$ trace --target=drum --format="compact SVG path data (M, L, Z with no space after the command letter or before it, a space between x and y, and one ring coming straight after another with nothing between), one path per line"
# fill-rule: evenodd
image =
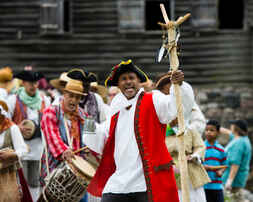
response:
M23 127L31 129L31 131L29 132L23 132L22 134L25 140L30 140L34 138L41 137L41 133L40 128L36 123L35 125L35 122L31 120L26 119L24 120L20 123L24 126Z
M75 156L71 163L65 162L61 164L58 168L54 169L50 175L46 185L43 189L42 194L38 201L40 202L44 201L55 202L79 202L84 195L87 187L92 178L95 174L95 169L85 160L78 156Z

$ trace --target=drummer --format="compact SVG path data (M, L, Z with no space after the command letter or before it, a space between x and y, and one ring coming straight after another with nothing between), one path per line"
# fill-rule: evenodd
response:
M24 140L30 149L29 153L25 155L22 159L23 167L25 176L29 185L30 190L33 196L33 200L36 201L37 197L39 194L39 164L43 149L42 142L39 131L39 125L40 119L42 112L45 107L49 106L50 101L47 97L40 94L38 90L38 80L44 76L41 73L29 70L24 70L20 72L14 77L22 80L22 87L18 89L16 94L11 95L8 99L8 104L10 109L10 113L13 122L17 124L22 134L27 139L29 134L29 139ZM37 135L31 133L33 129L28 127L24 125L24 120L28 120L31 122L35 123L38 132Z
M87 116L83 110L79 107L79 103L82 97L85 95L83 86L81 81L70 79L63 90L63 97L58 104L50 105L44 112L42 117L41 126L42 132L47 144L46 150L43 154L41 161L42 161L41 176L41 184L45 185L44 179L48 175L47 170L47 163L46 159L48 158L49 165L48 166L50 173L64 160L71 162L71 160L74 156L74 152L85 146L84 142L82 142L81 134L83 130L84 118Z

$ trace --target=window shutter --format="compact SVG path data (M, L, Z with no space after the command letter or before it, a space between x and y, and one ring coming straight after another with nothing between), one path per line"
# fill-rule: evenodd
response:
M133 1L123 0L118 0L118 26L119 32L135 32L144 31L145 27L144 7L144 0L137 0Z
M62 0L58 0L54 1L50 0L44 0L41 4L41 25L40 23L41 33L42 35L49 34L63 34L64 32L64 1Z
M217 0L191 0L191 10L192 16L191 21L194 29L198 31L209 31L216 30L218 26L218 15Z

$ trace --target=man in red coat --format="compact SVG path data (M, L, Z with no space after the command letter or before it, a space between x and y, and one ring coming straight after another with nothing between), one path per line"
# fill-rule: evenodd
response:
M94 151L102 154L101 162L93 179L89 185L88 192L93 195L98 196L102 196L102 202L179 202L172 164L173 162L165 144L165 134L166 124L176 117L176 109L174 92L172 87L171 94L167 96L159 92L151 93L147 93L140 87L140 83L148 81L147 75L130 61L122 62L114 67L105 84L112 86L118 86L121 91L113 100L111 105L112 109L111 120L101 124L96 125L95 134L88 133L84 135L85 143ZM183 82L184 76L183 71L175 71L170 79L173 84L181 83L181 93L183 97L183 101L184 113L192 109L194 98L191 86Z

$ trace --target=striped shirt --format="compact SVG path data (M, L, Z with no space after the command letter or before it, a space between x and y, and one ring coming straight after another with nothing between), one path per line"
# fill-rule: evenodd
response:
M214 145L209 144L209 143L206 139L205 143L206 147L205 159L203 164L213 166L226 165L226 154L223 147L216 141L214 144ZM217 176L215 171L208 171L208 174L211 180L211 182L205 185L204 186L205 189L219 190L223 189L222 182L222 178Z

